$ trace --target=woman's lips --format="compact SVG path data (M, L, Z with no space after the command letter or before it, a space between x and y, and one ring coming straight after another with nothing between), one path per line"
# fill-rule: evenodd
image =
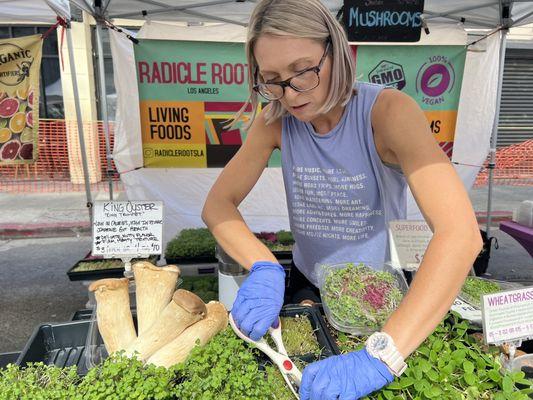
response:
M293 111L299 111L306 107L309 103L305 103L305 104L299 106L295 106L291 107Z

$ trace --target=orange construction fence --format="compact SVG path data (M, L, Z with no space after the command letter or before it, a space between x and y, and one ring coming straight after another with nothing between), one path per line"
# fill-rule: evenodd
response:
M70 166L68 147L67 127L73 129L77 132L77 125L75 121L55 120L39 120L38 159L34 164L27 164L0 166L0 192L58 192L85 191L85 185L71 183ZM83 128L85 133L96 131L98 138L98 148L99 158L97 166L94 159L88 158L89 169L98 167L101 171L102 181L91 185L93 191L107 191L109 187L107 176L107 165L104 128L101 121L83 123ZM116 171L115 165L111 161L111 179L116 190L123 190L119 175ZM110 145L112 150L114 141L113 124L110 123Z
M67 136L67 128L77 129L76 123L72 121L56 120L39 120L39 157L35 163L23 165L0 166L0 192L60 192L85 191L85 185L71 183ZM533 185L533 139L518 144L499 149L496 156L496 167L494 171L494 185ZM89 159L89 168L100 168L102 181L91 185L93 191L108 191L107 165L103 124L101 121L84 123L84 132L96 132L98 137L98 148L99 160ZM488 184L488 159L475 180L475 186L480 187ZM111 162L111 178L115 190L124 190L113 162ZM114 141L113 128L113 123L110 123L110 144L112 150Z
M493 184L498 185L533 186L533 138L518 144L505 147L497 150L496 155L495 168L493 174ZM483 186L488 184L489 175L488 164L488 159L484 162L484 167L476 177L475 186Z

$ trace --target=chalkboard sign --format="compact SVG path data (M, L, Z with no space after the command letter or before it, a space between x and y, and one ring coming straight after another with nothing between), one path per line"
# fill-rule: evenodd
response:
M423 12L424 0L344 0L343 17L344 26L347 32L349 41L366 42L416 42L420 40L422 24L421 15Z
M136 256L161 254L162 246L162 233L163 203L159 201L99 201L94 203L93 210L94 214L93 231L93 255L114 256Z

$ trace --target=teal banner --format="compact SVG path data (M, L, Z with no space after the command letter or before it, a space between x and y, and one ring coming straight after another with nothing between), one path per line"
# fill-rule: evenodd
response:
M249 119L247 112L238 126L228 131L226 125L248 98L248 77L243 43L156 40L141 39L134 47L139 95L144 163L145 167L190 168L223 167L239 149L246 137L246 133L241 124ZM357 65L357 79L395 87L413 97L425 112L432 132L444 151L451 157L466 51L464 46L368 46L353 47ZM269 167L280 167L280 153L276 150L269 162Z
M244 53L244 45L240 43L232 43L156 40L141 39L135 47L135 58L139 88L140 100L197 101L211 101L242 102L247 99L247 66Z
M376 83L393 87L406 93L415 99L425 114L434 137L448 157L452 157L458 109L466 55L466 46L455 45L441 46L423 46L413 45L409 46L371 45L367 46L353 46L353 51L356 56L356 72L358 80Z

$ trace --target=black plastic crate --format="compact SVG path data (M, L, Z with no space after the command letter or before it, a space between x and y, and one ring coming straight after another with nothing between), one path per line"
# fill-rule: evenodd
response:
M278 261L281 260L288 260L292 261L292 250L281 250L279 251L272 251L273 255L275 256Z
M0 353L0 368L5 368L8 364L12 363L16 363L17 358L18 358L21 353L19 352L8 352L4 353Z
M15 363L21 366L25 366L30 362L42 362L47 365L54 365L60 367L65 367L76 366L80 375L85 375L87 372L86 363L85 344L91 321L87 320L52 324L43 324L37 327L33 333L17 359Z
M216 263L218 262L217 258L213 255L205 255L203 256L187 257L165 258L167 264L199 264Z
M73 313L73 314L70 320L75 321L90 320L92 315L93 309L80 309Z

